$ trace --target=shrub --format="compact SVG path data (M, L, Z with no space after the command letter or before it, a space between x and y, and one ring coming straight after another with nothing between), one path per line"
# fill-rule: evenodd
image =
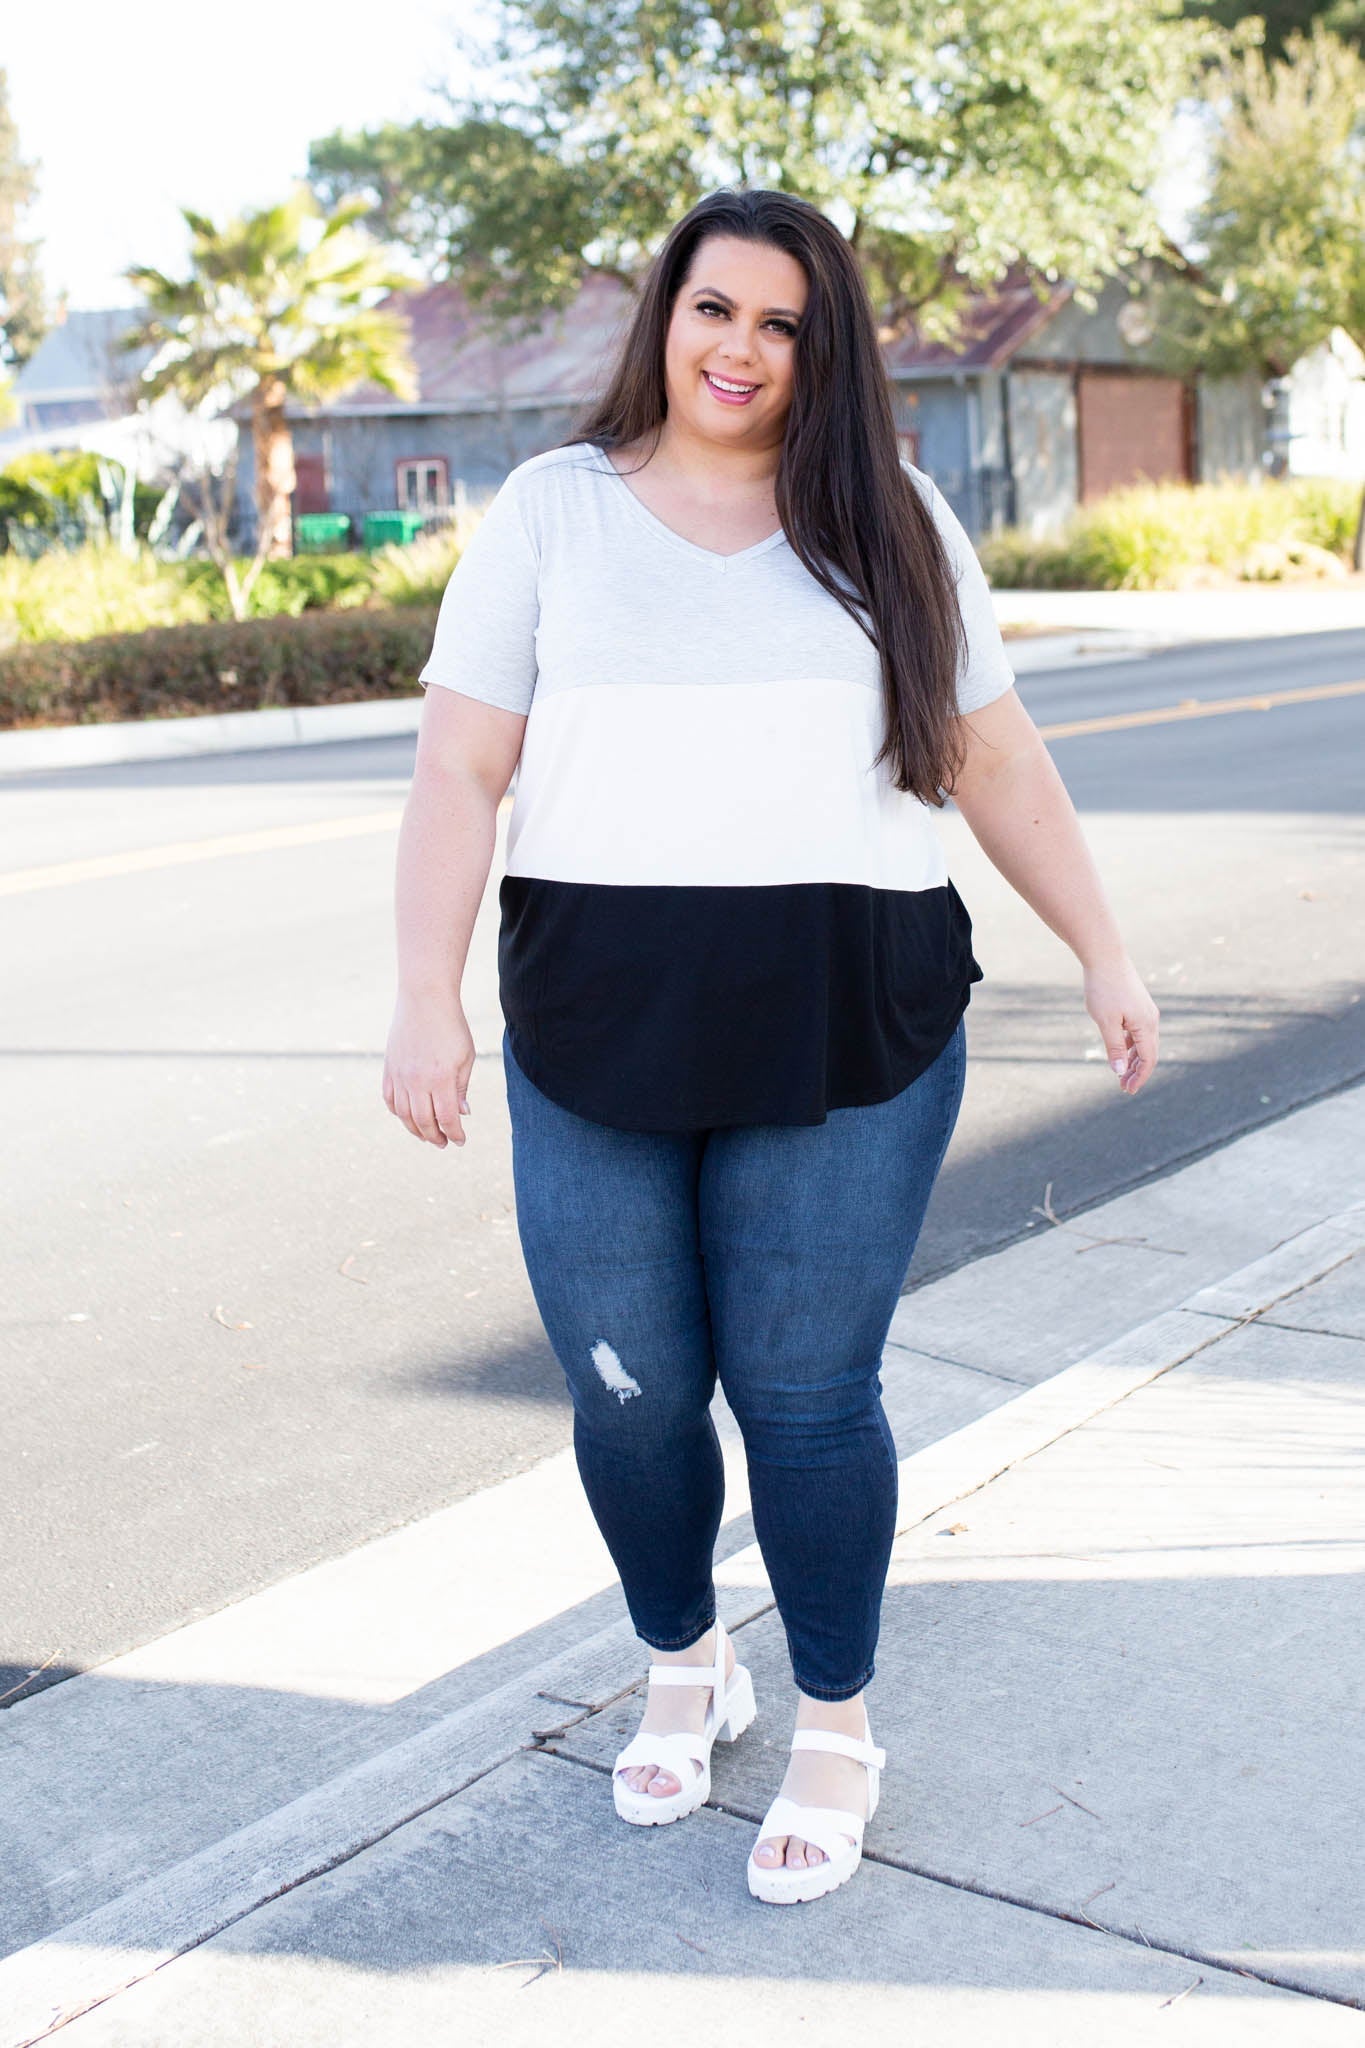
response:
M128 557L107 537L70 550L55 547L31 559L15 554L0 555L0 614L6 625L4 643L75 639L206 619L209 615L203 596L187 584L182 566L160 560L145 548Z
M94 451L83 449L39 450L14 457L0 474L0 552L7 546L19 546L26 536L82 538L92 532L101 537L105 530L104 498L100 480L101 458ZM134 532L144 537L163 493L157 487L134 480ZM124 466L111 459L106 466L122 476Z
M253 617L297 616L311 610L339 610L366 603L372 596L375 580L370 559L362 554L344 553L332 555L304 555L265 562L251 591L250 608ZM181 572L188 587L200 595L204 606L203 617L228 620L231 616L223 575L213 563L202 557L185 562ZM244 559L237 565L243 574L249 565Z
M232 620L222 572L203 556L183 561L161 558L144 546L130 557L105 535L72 547L51 547L36 555L0 553L0 651L20 643L67 642L178 625ZM425 611L437 605L456 561L483 513L476 507L408 545L384 547L371 555L356 551L267 561L250 594L253 619L384 608ZM8 504L16 516L31 494L41 513L47 503L29 484L0 473L0 521Z
M985 537L978 550L989 580L999 588L1147 589L1170 588L1216 575L1264 580L1272 560L1280 561L1279 575L1323 573L1322 550L1345 562L1353 535L1360 487L1334 479L1296 479L1278 483L1139 486L1115 493L1076 511L1058 533L1036 539L1016 528Z
M255 709L265 706L353 702L413 694L431 646L436 616L431 609L406 608L283 616L260 620L180 625L133 634L106 635L73 642L40 642L0 652L0 727L81 723Z
M375 595L393 607L436 605L478 519L471 515L451 525L426 532L407 545L389 545L376 550L372 558Z
M0 554L0 613L8 630L0 634L0 644L81 638L175 624L231 618L223 575L202 556L183 562L163 560L144 547L130 558L106 537L72 549L54 548L34 557ZM252 616L298 615L310 610L340 610L371 601L375 579L370 559L359 555L300 557L266 563L252 592Z

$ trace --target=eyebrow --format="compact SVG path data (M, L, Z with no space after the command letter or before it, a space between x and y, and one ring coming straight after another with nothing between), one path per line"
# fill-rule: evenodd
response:
M705 295L713 297L723 302L727 307L734 308L736 302L717 287L696 287L689 296L694 298ZM799 321L802 316L793 309L785 307L768 307L763 310L765 315L782 314Z

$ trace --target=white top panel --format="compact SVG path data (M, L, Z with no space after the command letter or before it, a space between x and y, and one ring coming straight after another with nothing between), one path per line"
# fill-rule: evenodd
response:
M942 885L948 872L929 806L892 786L886 766L872 767L883 734L880 697L843 679L798 675L721 689L693 682L655 691L601 682L536 698L527 721L507 845L508 874L579 883L728 887L809 882L848 882L881 889L916 890Z

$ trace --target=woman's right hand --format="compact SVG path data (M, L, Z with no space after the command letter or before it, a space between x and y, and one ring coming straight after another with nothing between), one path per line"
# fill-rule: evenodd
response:
M413 1135L439 1147L466 1142L460 1115L470 1113L467 1090L477 1052L458 996L399 995L394 1012L386 1050L382 1088L385 1103Z

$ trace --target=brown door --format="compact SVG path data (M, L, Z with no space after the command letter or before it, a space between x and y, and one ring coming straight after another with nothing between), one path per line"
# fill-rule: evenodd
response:
M1143 374L1113 375L1084 370L1078 379L1078 422L1081 500L1089 501L1130 484L1146 481L1189 481L1192 476L1187 391L1180 379Z
M296 453L294 459L296 481L292 499L292 508L295 515L329 511L330 507L324 457L321 453L302 454Z

